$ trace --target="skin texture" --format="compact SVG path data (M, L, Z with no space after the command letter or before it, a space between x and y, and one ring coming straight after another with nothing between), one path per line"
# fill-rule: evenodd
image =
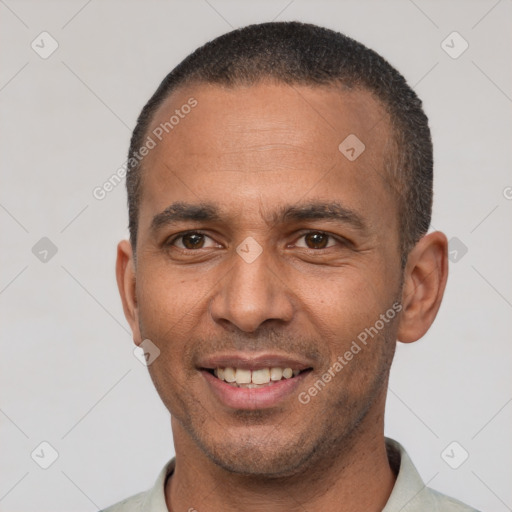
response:
M128 240L118 245L117 276L125 313L137 344L149 338L162 352L148 368L155 386L171 415L177 467L165 489L169 509L208 511L224 510L313 511L350 510L381 511L392 489L395 479L385 452L383 418L389 371L397 341L414 342L428 330L439 308L447 276L447 241L438 231L422 238L410 253L404 270L400 264L397 199L383 167L390 147L390 125L381 105L366 91L265 83L230 89L202 84L173 92L155 116L153 127L160 125L193 96L199 104L145 157L136 262ZM198 367L203 358L225 352L252 354L271 353L299 358L312 368L293 393L273 407L250 410L235 410L218 401ZM403 307L307 405L300 402L297 395L308 390L350 347L352 342L397 302ZM218 215L211 219L162 222L153 230L153 219L175 202L198 205L207 203L216 207ZM351 211L358 221L318 218L280 218L281 209L334 202ZM349 161L337 148L349 134L356 134L367 148L355 161ZM249 236L263 249L254 261L248 264L235 250ZM197 230L205 237L175 238L180 233Z

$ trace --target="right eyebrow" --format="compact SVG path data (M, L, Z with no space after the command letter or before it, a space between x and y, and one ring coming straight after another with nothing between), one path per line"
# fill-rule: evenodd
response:
M159 214L155 215L151 223L151 231L156 231L166 225L181 221L218 221L220 217L217 207L209 203L202 203L195 205L183 202L174 202L161 212Z

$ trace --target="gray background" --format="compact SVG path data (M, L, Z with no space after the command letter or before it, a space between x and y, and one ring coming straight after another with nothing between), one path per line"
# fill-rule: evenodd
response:
M512 458L511 315L511 281L512 139L511 0L467 1L252 1L44 1L0 0L0 49L1 154L0 225L2 240L0 283L1 338L0 379L0 511L92 511L150 486L173 451L169 417L153 388L144 366L134 357L130 332L123 315L114 277L115 243L127 234L124 182L99 201L91 193L122 166L137 114L165 74L198 45L237 26L274 19L308 21L342 31L380 52L405 75L424 101L433 131L436 165L434 227L443 230L451 240L451 272L445 299L434 327L421 342L398 346L389 392L386 433L405 444L426 483L486 511L512 511L511 462ZM46 30L60 46L45 60L30 47L33 41L40 52L51 49L51 39L38 35ZM444 50L458 53L465 43L451 32L457 31L470 46L456 59ZM40 442L47 441L59 455L47 470L40 467L52 461L52 449ZM38 242L45 236L58 248L54 256L47 241Z

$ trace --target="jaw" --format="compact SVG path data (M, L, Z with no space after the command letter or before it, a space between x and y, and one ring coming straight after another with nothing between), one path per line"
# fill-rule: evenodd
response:
M292 476L300 480L312 472L330 472L334 460L339 461L342 465L349 464L353 456L360 448L363 454L379 439L383 444L383 422L387 378L364 407L354 405L354 400L343 397L333 400L305 406L294 400L293 406L286 402L277 407L262 409L234 410L206 403L188 409L188 415L172 415L173 434L177 457L181 453L184 460L193 454L201 467L208 468L212 474L221 473L226 478L245 476L271 481Z

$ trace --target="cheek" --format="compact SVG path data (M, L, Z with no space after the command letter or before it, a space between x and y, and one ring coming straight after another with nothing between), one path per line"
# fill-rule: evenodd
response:
M139 280L137 294L139 302L139 321L142 338L151 340L158 348L161 354L148 367L150 375L161 398L169 410L179 413L187 408L186 402L190 391L188 384L196 372L191 365L188 351L191 334L197 329L199 311L201 308L200 301L204 294L199 288L201 281L196 279L187 281L166 269L148 270Z
M302 277L302 282L305 286L301 287L304 308L308 317L308 321L313 324L314 336L322 346L324 354L323 366L318 373L330 379L328 372L334 375L331 399L348 403L364 395L372 385L373 379L381 383L389 366L395 346L394 339L396 329L392 321L395 316L395 311L391 309L395 298L393 282L374 283L378 274L373 278L361 269L347 268L341 272L327 280L320 287L318 279L315 287ZM386 323L380 317L390 311Z
M160 265L150 268L138 278L137 287L137 296L139 307L139 317L141 325L148 338L151 335L165 338L173 336L173 331L182 332L194 325L198 312L202 310L203 302L208 285L208 280L197 276L190 278L175 270L171 272L165 266Z
M306 278L303 274L295 277L295 287L302 303L302 307L310 313L310 318L316 323L318 328L323 328L331 331L331 338L335 338L339 335L343 337L356 335L358 331L374 323L379 317L391 304L387 304L391 299L390 294L381 283L376 285L375 280L360 269L347 267L318 278Z

